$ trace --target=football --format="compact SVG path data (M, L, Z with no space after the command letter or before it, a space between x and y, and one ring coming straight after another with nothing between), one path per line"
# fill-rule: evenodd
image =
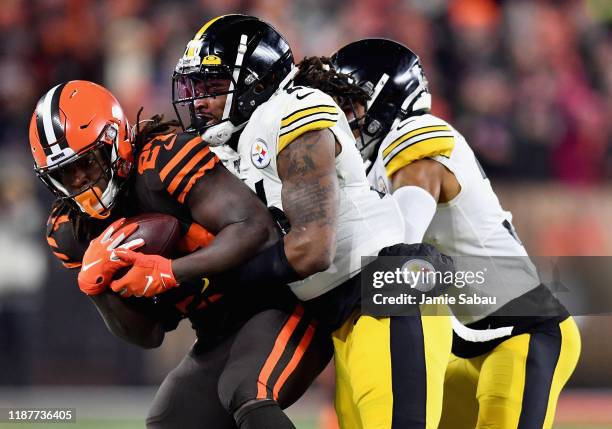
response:
M144 240L145 245L135 250L142 253L160 255L168 258L172 258L176 256L178 244L181 237L181 233L180 222L174 217L169 215L157 213L146 213L128 219L120 230L126 226L134 223L138 224L138 229L124 241L128 241L140 238Z
M138 224L138 229L123 241L126 242L139 238L144 240L144 246L134 250L145 254L158 255L168 258L172 258L176 256L179 241L181 237L180 224L178 220L174 217L169 215L157 213L147 213L128 218L118 231L134 223ZM128 272L129 268L120 268L112 278L119 279Z

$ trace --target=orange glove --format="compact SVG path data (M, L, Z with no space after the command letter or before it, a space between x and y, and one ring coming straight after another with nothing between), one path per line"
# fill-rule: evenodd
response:
M121 230L121 227L127 219L121 218L110 225L101 235L90 242L90 244L83 257L81 269L78 276L78 282L80 290L88 295L96 295L102 293L108 286L113 276L118 269L129 265L113 256L114 249L135 249L144 245L144 241L141 239L132 240L121 245L120 244L138 228L138 224L131 224Z
M124 297L136 296L139 297L152 297L178 285L173 273L171 264L171 260L158 255L147 255L127 249L116 249L115 254L124 264L124 266L132 266L124 276L117 280L112 281L110 286L113 291L118 292Z

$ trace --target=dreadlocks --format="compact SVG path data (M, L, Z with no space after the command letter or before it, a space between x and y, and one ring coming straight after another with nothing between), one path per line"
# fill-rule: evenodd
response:
M140 117L143 107L141 107L137 114L135 129L135 139L134 144L136 148L140 148L148 141L157 136L165 134L174 131L174 129L180 125L176 119L167 121L163 121L165 115L161 114L157 114L149 119L141 121ZM145 123L144 127L140 129L140 123Z
M305 86L321 90L334 98L338 105L343 108L348 107L353 103L357 102L365 106L369 98L369 94L355 83L350 76L336 72L329 57L305 57L298 65L299 71L294 80L294 84Z

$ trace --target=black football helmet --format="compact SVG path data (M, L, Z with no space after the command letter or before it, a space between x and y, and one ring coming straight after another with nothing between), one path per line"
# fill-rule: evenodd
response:
M368 160L375 156L377 148L394 124L411 115L430 111L431 101L426 79L418 56L405 46L392 40L371 38L360 40L349 44L338 50L331 58L336 71L350 76L354 82L371 95L365 110L365 116L351 121L351 128L358 126L361 132L361 138L358 147L364 160Z
M287 42L272 26L252 16L232 14L217 17L207 22L188 43L184 53L177 63L173 76L173 105L184 130L188 132L198 132L211 146L217 146L228 142L232 135L243 128L253 112L259 105L268 100L293 67L293 55ZM227 94L223 116L220 122L208 125L210 118L198 116L194 101L201 98L219 96ZM203 83L212 79L228 79L230 83L227 90L219 92L208 91Z

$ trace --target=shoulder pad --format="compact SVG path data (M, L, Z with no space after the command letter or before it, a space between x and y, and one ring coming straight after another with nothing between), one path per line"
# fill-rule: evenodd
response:
M154 176L155 183L162 189L164 189L181 203L184 203L187 196L195 183L220 161L206 143L199 136L186 133L174 133L156 137L148 142L138 154L138 174Z
M286 95L289 99L286 103L281 113L278 148L279 153L292 142L301 135L309 131L318 130L332 127L337 123L339 113L341 110L330 96L317 89L297 86L288 89L284 91Z
M432 115L426 115L407 118L390 131L382 143L379 155L382 159L387 174L390 178L397 170L419 159L441 156L450 157L455 143L455 133L452 127L444 121Z

